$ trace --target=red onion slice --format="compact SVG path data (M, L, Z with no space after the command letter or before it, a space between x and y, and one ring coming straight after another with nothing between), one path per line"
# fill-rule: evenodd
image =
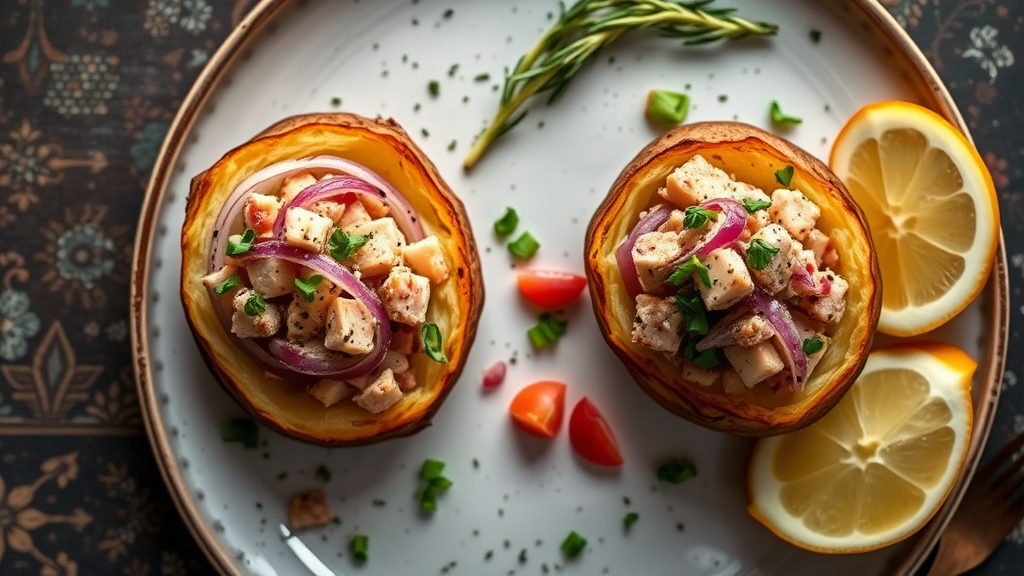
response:
M632 250L639 237L655 230L668 219L672 211L668 206L663 205L640 220L616 251L616 262L623 280L625 288L631 299L635 299L637 295L644 292L637 276L635 265L632 255Z
M774 299L757 287L745 300L753 310L763 315L775 330L776 336L782 345L783 359L790 369L793 380L791 389L798 392L802 389L807 376L807 358L803 352L801 337L789 311L784 304Z
M505 362L500 360L482 372L483 374L482 387L486 390L493 389L500 385L504 381L507 371L507 366Z
M350 192L358 192L379 197L383 197L384 192L364 181L356 178L341 176L318 181L300 192L290 201L283 204L273 225L273 237L282 239L287 210L292 207L307 207L317 201L337 196Z
M354 363L350 363L350 359L340 354L328 358L310 368L313 359L304 355L300 361L280 346L269 346L268 351L296 372L339 380L344 380L367 374L377 368L383 360L391 341L390 323L383 305L377 296L338 262L327 256L313 253L290 246L280 241L272 240L255 244L248 252L233 260L240 262L264 258L277 258L307 267L353 296L364 304L376 321L375 335L376 343L372 351L361 357Z
M700 207L718 211L724 214L724 219L720 223L716 221L717 227L710 231L690 250L672 262L671 267L676 267L682 264L695 255L701 260L714 250L731 245L740 237L746 225L748 215L744 207L738 202L729 198L714 198L701 203Z
M711 348L728 346L736 343L736 337L731 329L733 324L742 317L751 314L752 309L749 297L743 299L735 304L729 309L728 313L719 320L713 325L705 336L695 343L695 348L699 353Z

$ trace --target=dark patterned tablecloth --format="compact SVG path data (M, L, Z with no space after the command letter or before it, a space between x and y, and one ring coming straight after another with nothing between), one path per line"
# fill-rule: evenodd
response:
M184 527L162 483L143 430L133 381L128 333L129 270L136 223L149 173L172 117L201 68L255 0L0 0L0 573L4 575L81 575L170 576L214 573ZM885 5L919 44L947 84L968 123L998 189L1010 265L1012 336L1002 398L989 446L997 446L1024 429L1024 358L1020 331L1024 323L1024 98L1024 3L1020 0L883 0ZM1024 524L973 574L1024 574Z

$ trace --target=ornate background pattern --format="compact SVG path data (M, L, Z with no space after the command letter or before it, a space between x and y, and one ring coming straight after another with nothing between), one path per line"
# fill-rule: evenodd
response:
M202 66L255 0L0 0L0 574L43 576L87 575L166 576L214 574L182 525L161 482L141 425L128 346L128 276L135 226L149 173L174 113ZM1011 270L1011 340L1003 394L990 446L997 446L1024 429L1024 362L1024 324L1024 103L1019 95L1024 91L1024 3L1017 0L881 0L913 37L943 77L963 113L998 188ZM975 574L1024 574L1024 524Z

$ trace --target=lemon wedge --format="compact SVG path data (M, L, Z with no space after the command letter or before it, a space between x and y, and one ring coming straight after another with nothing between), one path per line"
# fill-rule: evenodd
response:
M999 209L992 179L981 157L965 136L939 115L914 103L887 101L866 106L851 117L836 139L830 158L830 168L842 180L866 215L881 269L883 292L879 331L898 336L918 335L936 328L963 310L982 290L990 272L999 238Z
M914 342L871 352L858 381L825 417L797 432L760 439L755 445L748 473L749 513L782 539L802 548L823 553L845 553L870 551L906 538L925 524L945 500L965 461L972 429L971 379L977 365L965 352L948 344Z

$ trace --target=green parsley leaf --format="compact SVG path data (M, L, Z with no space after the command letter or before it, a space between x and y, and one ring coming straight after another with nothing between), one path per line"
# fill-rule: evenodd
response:
M819 352L824 348L824 343L821 339L815 338L811 338L809 339L804 339L802 345L802 350L805 355L809 356Z
M794 174L794 167L790 165L780 169L781 170L776 171L775 176L776 180L783 186L789 186L791 181Z
M266 301L257 291L252 291L249 297L246 301L243 307L244 312L249 316L256 316L263 313L266 309Z
M798 124L802 123L802 118L784 114L781 109L777 101L773 100L770 106L770 112L773 122L784 124Z
M507 207L504 215L494 223L494 230L497 235L502 237L510 235L515 229L519 221L517 212L512 207Z
M489 73L479 73L481 74L478 74L474 77L474 81L479 82L486 82L490 80L490 76Z
M638 513L634 512L628 512L623 519L623 524L625 529L629 530L632 525L638 521L639 517Z
M688 94L663 90L651 90L648 96L645 114L648 119L653 122L677 125L685 121L690 107L690 100Z
M330 481L332 475L329 469L324 465L320 465L315 471L314 476L315 480L325 483Z
M356 562L363 563L368 560L368 535L354 535L350 541L349 546L350 553Z
M769 200L764 200L745 198L740 201L743 206L750 215L760 210L769 208L773 203Z
M454 77L457 72L459 67L459 63L455 63L450 66L448 70L448 76L450 77Z
M331 102L332 106L336 107L340 107L342 103L342 99L339 97L332 97Z
M679 266L669 277L667 281L676 286L680 284L695 273L697 274L702 284L707 288L711 288L711 283L707 266L702 263L694 254L690 259Z
M809 37L815 44L819 43L821 38L822 34L820 30L813 29L809 31Z
M540 243L534 238L530 232L523 232L517 239L507 245L509 250L515 257L526 260L532 257L540 247Z
M311 276L306 280L296 277L293 282L300 292L300 295L303 301L309 303L313 302L316 290L323 280L322 276L317 274Z
M333 258L340 262L347 260L351 257L357 249L367 243L371 237L370 235L356 235L348 234L339 228L334 228L331 236L328 241L328 251Z
M226 249L225 251L227 255L234 256L246 253L252 246L255 240L256 235L254 230L250 228L246 228L237 241L232 238L234 237L229 237Z
M718 366L721 361L719 357L717 348L712 348L699 352L695 349L696 338L688 338L683 350L683 355L685 359L695 366L702 369L709 369Z
M678 484L697 476L697 468L694 462L687 458L673 458L659 465L656 472L658 481L674 484Z
M240 443L247 449L257 449L258 445L258 428L256 423L252 420L248 418L235 418L227 421L222 425L222 440L225 442L236 442Z
M428 90L429 94L433 97L438 97L440 90L440 83L436 80L430 80L428 83Z
M445 466L444 462L437 460L428 458L422 464L420 472L420 480L429 481L435 478L440 477Z
M568 322L549 313L542 313L538 320L538 324L528 329L527 334L533 345L539 348L556 342L566 332L567 328Z
M429 322L423 324L421 330L421 334L426 354L433 360L443 364L448 362L448 358L444 352L441 332L439 328L435 323Z
M702 228L707 224L709 220L717 221L720 211L710 210L697 206L691 206L685 209L684 218L684 228L696 230Z
M446 148L450 151L454 151L457 145L457 140L453 139Z
M681 295L676 295L675 302L678 309L683 313L684 319L684 328L688 332L700 335L707 334L709 328L706 309L703 301L699 296L689 297Z
M748 266L756 270L765 270L775 255L779 253L780 249L759 238L752 241L747 248L746 259Z
M228 277L225 281L215 287L214 292L219 295L221 295L234 288L241 286L241 280L237 271Z
M583 551L587 543L587 540L575 531L571 531L560 545L560 549L567 558L575 558Z

